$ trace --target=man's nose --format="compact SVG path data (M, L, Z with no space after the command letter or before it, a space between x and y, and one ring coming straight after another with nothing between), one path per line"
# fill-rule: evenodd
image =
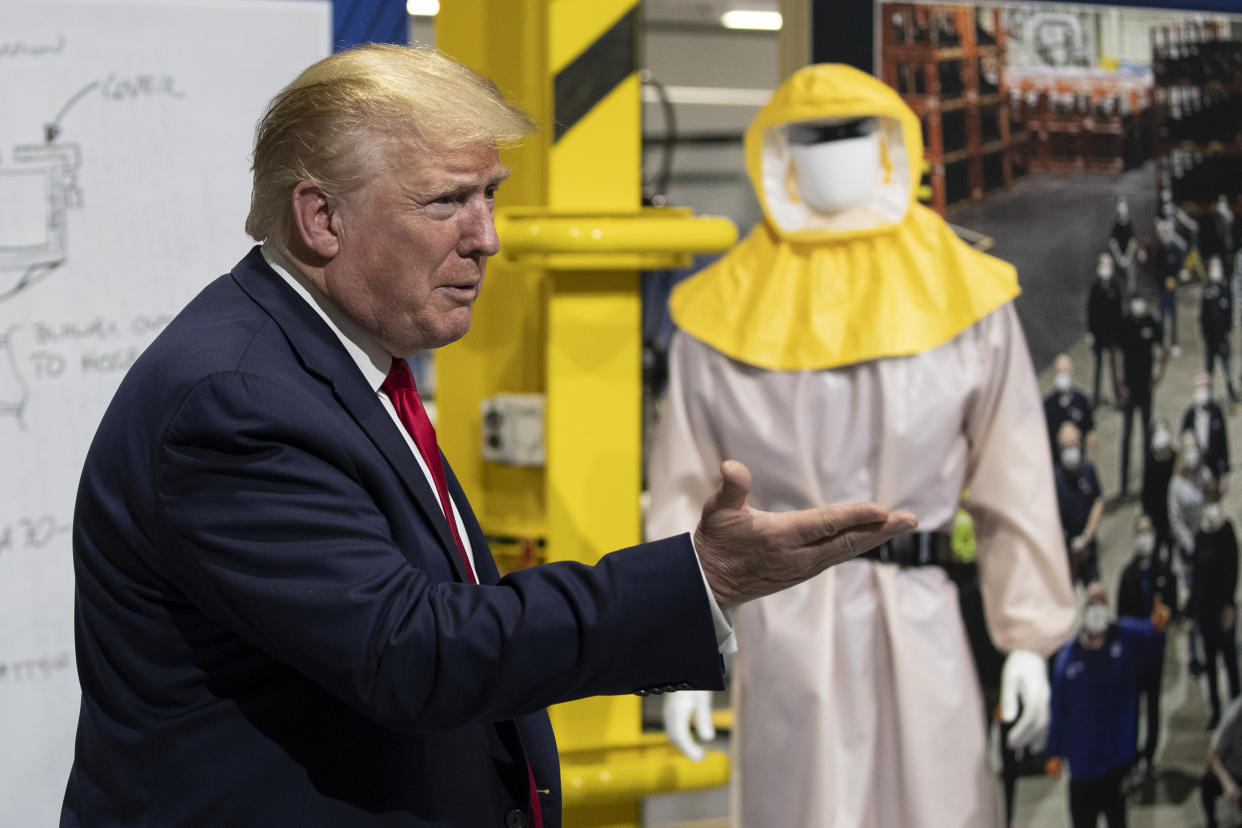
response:
M462 235L459 252L464 257L479 255L489 257L499 252L500 242L495 227L491 204L488 200L481 198L470 202L463 218L465 225L462 230Z

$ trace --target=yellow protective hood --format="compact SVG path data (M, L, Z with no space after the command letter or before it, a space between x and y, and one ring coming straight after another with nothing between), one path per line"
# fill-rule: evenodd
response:
M932 211L914 202L922 161L922 139L917 117L893 90L871 76L842 64L806 66L784 83L760 111L745 135L747 166L766 219L721 260L677 286L669 302L673 319L683 330L729 356L752 365L775 370L805 370L831 368L877 358L916 354L939 346L1019 293L1014 267L968 246ZM830 215L817 212L797 198L786 128L791 123L870 116L878 117L883 165L875 193L862 203Z

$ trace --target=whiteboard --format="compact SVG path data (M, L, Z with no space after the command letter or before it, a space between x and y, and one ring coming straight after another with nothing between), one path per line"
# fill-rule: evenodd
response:
M70 531L75 491L84 456L99 420L126 369L174 313L207 282L230 269L252 244L242 230L249 203L249 159L254 125L269 98L303 68L331 51L331 7L327 2L93 0L76 2L0 1L0 733L7 749L0 752L0 826L56 825L72 755L80 699L73 657L73 583Z

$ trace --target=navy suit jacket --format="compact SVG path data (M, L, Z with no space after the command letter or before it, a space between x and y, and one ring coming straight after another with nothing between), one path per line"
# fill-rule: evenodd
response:
M132 367L103 418L85 463L75 512L76 644L83 695L75 754L62 812L62 826L502 825L528 809L527 759L534 774L546 825L560 825L560 771L545 706L572 698L675 685L719 688L722 672L701 575L687 536L615 552L593 567L559 562L499 578L483 535L450 468L447 478L475 553L480 585L466 582L439 504L398 429L330 328L264 261L257 248L190 303Z

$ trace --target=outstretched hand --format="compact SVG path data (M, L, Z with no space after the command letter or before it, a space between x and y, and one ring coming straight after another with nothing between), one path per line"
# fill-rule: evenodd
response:
M707 500L693 540L704 573L719 606L727 609L803 582L831 566L847 561L895 536L916 529L917 519L908 511L890 511L874 503L859 503L788 512L763 512L746 504L751 482L750 471L740 462L727 460L720 466L723 480L719 489Z

